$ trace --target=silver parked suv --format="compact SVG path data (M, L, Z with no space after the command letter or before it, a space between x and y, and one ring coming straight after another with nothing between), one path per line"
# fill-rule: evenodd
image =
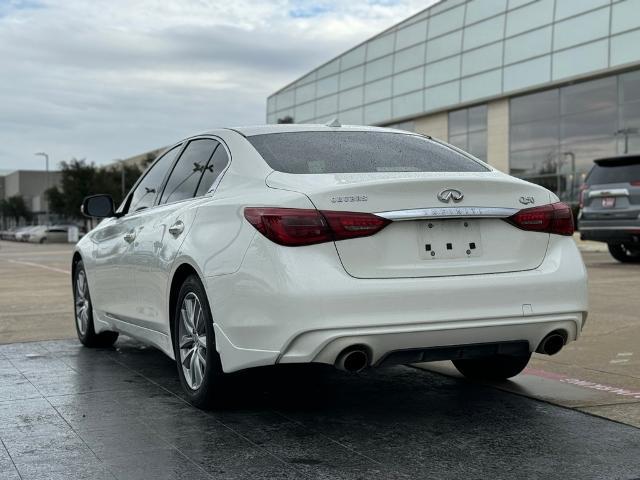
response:
M606 242L612 256L618 261L628 263L640 263L640 155L625 155L616 157L595 160L595 164L587 177L581 194L578 227L582 239Z

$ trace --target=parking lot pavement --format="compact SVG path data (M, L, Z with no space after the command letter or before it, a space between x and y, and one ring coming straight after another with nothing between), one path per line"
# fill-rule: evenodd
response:
M74 337L69 271L70 245L34 245L0 242L0 345L0 386L0 478L199 478L362 478L429 477L433 478L543 476L550 478L640 478L640 430L593 416L597 415L640 428L640 294L640 266L618 264L608 254L591 250L583 252L589 271L591 312L581 338L553 357L535 355L529 369L512 381L486 386L461 380L449 364L424 364L425 369L401 367L349 377L333 370L313 367L268 369L242 374L234 410L207 414L191 408L182 401L174 363L159 353L123 338L113 350L83 350L75 340L14 343Z
M266 368L238 375L226 391L235 393L229 409L216 412L202 412L183 402L174 363L162 354L128 340L119 341L116 349L90 350L79 346L75 340L0 345L0 478L47 479L169 479L178 478L289 479L308 478L344 479L421 478L456 479L462 478L629 479L640 477L640 430L628 426L476 384L409 367L382 369L355 376L320 366Z
M70 276L69 272L72 246L67 244L35 244L0 241L0 344L34 340L72 338L75 334L72 318L73 305L70 284Z

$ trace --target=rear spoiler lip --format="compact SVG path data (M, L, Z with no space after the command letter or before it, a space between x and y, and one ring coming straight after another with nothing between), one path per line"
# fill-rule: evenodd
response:
M508 218L521 210L517 208L493 207L437 207L435 208L430 208L388 211L375 213L375 215L385 218L392 221L401 221L435 219L468 218Z
M599 166L617 166L632 165L640 163L640 155L634 154L628 155L622 155L613 157L609 157L597 159L594 160L594 163Z

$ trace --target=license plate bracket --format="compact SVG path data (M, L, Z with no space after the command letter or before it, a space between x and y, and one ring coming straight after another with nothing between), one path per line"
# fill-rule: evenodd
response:
M477 257L482 256L482 244L479 225L477 220L453 219L418 222L420 258L427 260L457 259Z
M601 201L602 201L602 207L605 208L614 208L616 203L616 197L603 197Z

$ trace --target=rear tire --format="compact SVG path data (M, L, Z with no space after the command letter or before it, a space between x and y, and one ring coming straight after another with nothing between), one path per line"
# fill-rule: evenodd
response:
M517 356L497 355L490 357L474 359L468 359L452 360L453 364L461 374L470 379L483 380L504 380L515 376L521 373L525 368L530 360L531 354L524 356Z
M94 348L103 348L110 347L116 342L119 333L110 331L104 331L100 333L96 333L94 328L92 304L86 274L84 267L83 261L79 261L75 266L73 284L74 311L77 336L82 344L87 347Z
M172 319L174 328L174 350L180 382L189 402L198 408L207 409L224 406L225 402L225 393L226 376L223 371L220 357L217 351L213 326L213 321L210 308L204 288L197 276L191 275L185 280L180 289Z
M622 263L640 263L640 246L635 247L629 247L623 244L608 244L609 251L613 258Z

